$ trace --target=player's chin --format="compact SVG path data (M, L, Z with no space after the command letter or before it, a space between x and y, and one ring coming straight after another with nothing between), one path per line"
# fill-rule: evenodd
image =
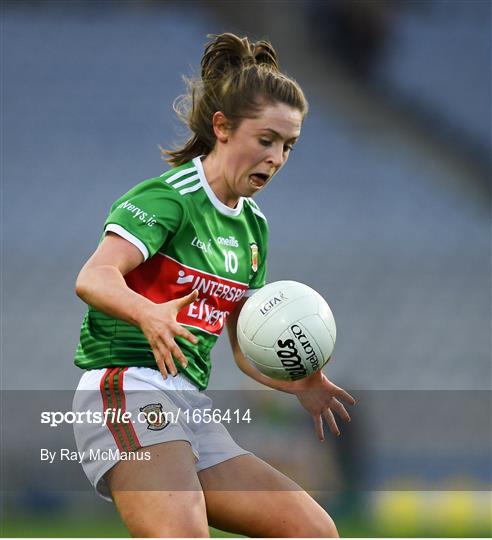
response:
M245 197L253 197L265 188L261 187L259 188L257 188L245 190L245 193L242 195Z

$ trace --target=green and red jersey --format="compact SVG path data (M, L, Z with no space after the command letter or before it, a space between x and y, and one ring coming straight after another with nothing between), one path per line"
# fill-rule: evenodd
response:
M227 317L250 291L265 285L268 230L266 218L252 199L241 198L234 209L226 206L216 197L206 179L199 157L160 176L142 182L113 203L103 231L116 233L136 246L144 255L144 262L125 276L126 283L133 290L154 302L161 303L184 296L196 289L199 293L198 299L178 314L177 321L198 337L196 346L178 336L176 340L189 362L187 369L177 366L187 377L201 389L206 388L211 372L210 351L224 327ZM150 345L139 328L108 316L90 306L83 321L75 362L82 369L97 369L118 366L143 366L157 368Z

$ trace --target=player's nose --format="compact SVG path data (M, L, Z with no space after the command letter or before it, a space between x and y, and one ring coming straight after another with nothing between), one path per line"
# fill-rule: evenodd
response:
M284 161L284 154L282 145L275 145L271 147L271 151L268 157L268 163L277 169L283 165Z

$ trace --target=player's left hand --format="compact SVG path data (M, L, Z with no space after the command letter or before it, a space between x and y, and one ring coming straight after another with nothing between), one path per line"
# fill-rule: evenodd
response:
M327 423L330 430L335 436L340 436L340 432L334 415L334 411L343 421L350 422L351 418L342 402L343 400L346 404L353 405L357 402L348 392L332 383L320 370L312 375L304 379L295 382L296 387L294 391L298 399L303 406L312 416L315 426L316 433L320 441L324 440L323 418Z

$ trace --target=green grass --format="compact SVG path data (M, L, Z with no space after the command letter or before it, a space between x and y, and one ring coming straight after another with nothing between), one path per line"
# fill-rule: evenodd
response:
M24 537L68 537L103 537L107 538L118 537L129 537L128 533L116 513L105 516L77 516L64 514L49 516L44 516L21 514L5 518L0 525L1 536L17 538ZM456 537L490 537L490 531L485 527L478 527L474 530L458 531L445 531L424 529L416 525L412 528L384 528L359 517L336 520L339 532L342 537L437 537L441 536ZM210 528L211 536L217 538L229 538L235 536L212 528Z
M129 537L128 532L118 517L100 518L95 518L64 516L51 517L29 516L25 515L14 518L7 518L0 525L1 537L11 537L16 538L29 537L39 537L43 538L54 537L101 537L105 538L120 537ZM235 536L216 529L210 528L210 533L212 537L219 538L227 538Z

